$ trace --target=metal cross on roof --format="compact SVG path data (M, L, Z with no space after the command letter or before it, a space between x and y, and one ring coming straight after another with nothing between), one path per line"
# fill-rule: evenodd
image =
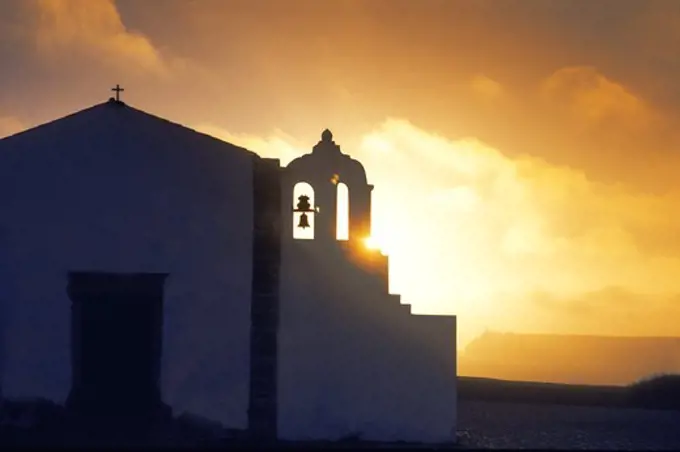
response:
M124 92L124 88L122 88L117 84L115 88L111 88L113 89L111 90L116 92L116 101L120 102L120 92Z

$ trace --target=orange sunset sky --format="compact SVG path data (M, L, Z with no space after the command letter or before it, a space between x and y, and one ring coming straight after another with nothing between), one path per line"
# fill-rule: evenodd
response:
M116 82L126 89L122 99L133 106L287 162L315 145L323 128L329 127L343 150L364 163L374 190L374 236L391 257L391 288L418 312L458 314L460 348L487 328L501 331L635 335L679 335L680 317L680 1L568 0L162 0L1 0L0 5L0 137L105 101Z

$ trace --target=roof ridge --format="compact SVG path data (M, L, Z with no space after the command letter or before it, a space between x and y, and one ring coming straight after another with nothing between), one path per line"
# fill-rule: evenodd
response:
M58 122L71 119L77 116L105 108L118 108L130 111L130 112L160 121L177 128L185 130L201 136L207 139L231 146L247 152L254 156L261 158L258 154L242 146L237 145L171 120L162 117L131 106L122 101L111 98L110 99L80 110L65 115L27 129L0 139L0 143L23 136L27 133L32 132L42 131Z
M262 158L254 152L242 146L235 144L200 131L180 123L170 120L131 106L121 101L117 101L111 98L112 103L121 105L138 114L144 115L153 119L164 122L175 127L181 128L221 143L225 143L229 145L243 150Z
M48 121L28 128L8 136L0 138L0 141L7 140L24 134L31 131L35 131L37 129L41 129L54 123L58 121L64 120L83 113L90 111L107 104L110 101L106 101L71 113L65 115Z

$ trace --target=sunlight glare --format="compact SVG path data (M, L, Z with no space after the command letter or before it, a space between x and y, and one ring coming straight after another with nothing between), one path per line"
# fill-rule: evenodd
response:
M376 240L372 237L368 237L364 239L364 243L367 248L371 250L378 250L381 248L380 247Z

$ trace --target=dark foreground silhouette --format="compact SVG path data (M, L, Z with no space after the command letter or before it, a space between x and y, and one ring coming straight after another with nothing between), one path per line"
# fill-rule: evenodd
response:
M27 446L57 446L78 447L90 449L94 447L154 446L183 447L237 447L310 449L334 447L342 448L399 446L406 447L416 447L425 445L402 443L394 443L390 444L366 441L357 436L348 437L337 441L323 441L295 442L262 440L249 435L246 431L229 429L209 420L187 414L157 419L146 432L131 432L128 426L112 424L90 425L88 429L75 422L66 408L44 399L37 399L23 402L4 401L0 426L0 449L5 448ZM458 448L457 444L441 444L439 448Z
M662 375L641 380L627 386L611 386L577 385L500 380L484 378L466 377L458 377L459 400L479 400L497 402L590 406L680 410L680 375Z
M165 410L166 415L159 418L147 432L133 434L127 433L113 425L102 425L88 431L75 424L65 407L40 399L27 401L5 401L0 412L0 447L54 445L79 446L110 445L148 445L189 446L267 445L280 447L323 446L332 445L326 442L304 443L263 443L249 436L243 431L226 429L216 423L188 414L173 416L169 409ZM466 401L501 402L511 404L594 406L625 409L636 408L671 410L680 410L680 375L665 375L640 381L628 386L583 386L546 383L518 382L468 377L459 377L459 400ZM365 442L358 437L332 442L335 446L385 445ZM465 447L465 438L463 437L457 447Z

